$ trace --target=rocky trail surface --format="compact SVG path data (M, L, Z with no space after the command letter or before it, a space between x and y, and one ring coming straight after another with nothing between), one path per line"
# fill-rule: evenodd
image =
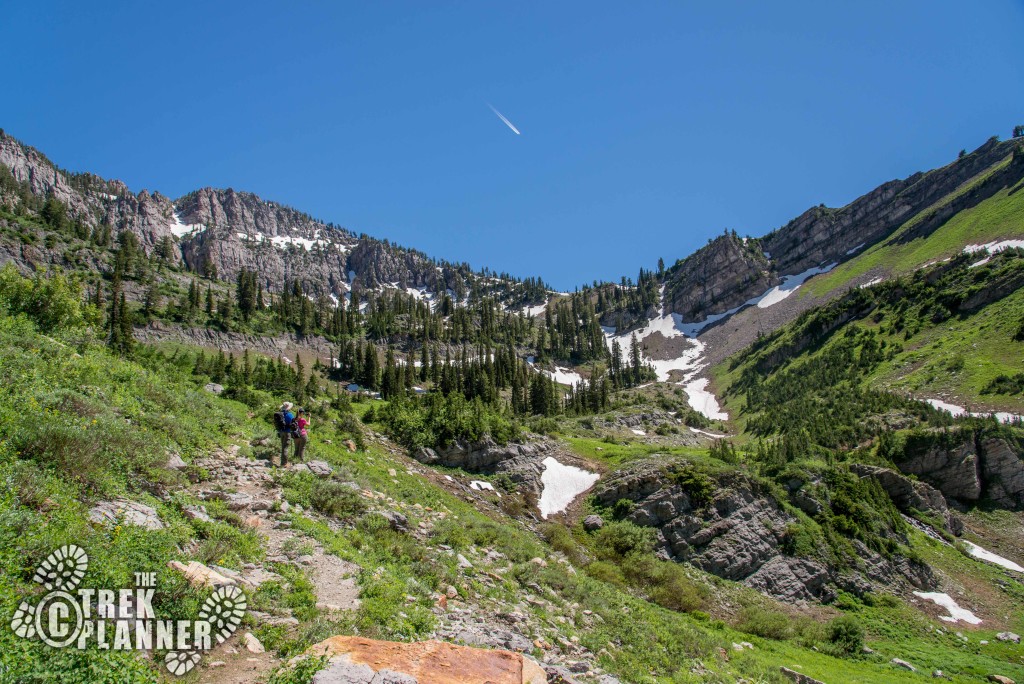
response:
M192 487L193 493L202 500L219 499L242 518L246 526L257 530L264 537L267 563L288 563L302 568L314 586L318 608L325 611L355 610L359 605L359 591L355 578L361 568L327 552L315 540L293 529L287 519L292 508L284 499L281 487L275 480L269 462L239 455L240 448L235 446L223 451L219 451L195 464L209 472L210 479ZM200 681L216 684L239 684L265 681L270 673L282 661L266 650L252 633L243 628L203 659ZM255 590L265 581L282 579L264 567L252 565L238 573L215 567L210 569L238 583L246 590ZM250 611L260 624L298 626L298 621L289 614L275 615ZM205 510L199 509L192 514L205 515Z
M367 490L352 482L346 484L368 501L368 511L383 515L395 531L436 547L437 555L454 557L464 581L444 585L434 595L437 624L431 637L445 645L458 644L517 655L520 662L533 661L520 655L540 649L545 655L539 666L553 682L592 682L615 684L619 681L596 666L597 654L561 634L560 625L584 626L602 618L534 583L517 593L518 603L512 604L496 598L513 563L495 549L473 547L463 555L431 539L434 528L452 513L394 499L384 493ZM292 527L293 516L302 515L338 528L338 521L287 503L274 466L267 461L242 455L240 446L234 445L193 463L209 475L188 489L199 501L219 501L262 536L266 552L263 564L246 564L239 570L193 562L176 566L193 584L209 586L236 585L251 595L263 582L284 580L270 568L277 564L290 564L301 570L313 585L320 614L358 610L360 589L356 579L362 568L331 553L314 539ZM264 683L283 661L263 646L248 623L203 658L198 668L198 681L216 684ZM489 502L495 493L477 491L422 466L387 444L397 467L405 464L406 474L424 477L462 497ZM293 631L300 623L286 608L279 615L250 610L258 625L284 626ZM322 478L333 477L333 468L324 461L313 461L290 467ZM204 505L186 507L185 515L203 520L210 517ZM539 570L551 563L569 564L558 556L530 561ZM339 677L357 676L362 670L350 672L333 660L333 672ZM142 519L149 514L140 513L139 523L160 524L157 517ZM349 681L322 674L317 682ZM126 515L125 501L115 506L118 518Z

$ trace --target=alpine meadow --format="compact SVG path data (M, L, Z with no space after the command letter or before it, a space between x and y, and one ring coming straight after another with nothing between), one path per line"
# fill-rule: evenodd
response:
M563 272L529 276L466 263L460 253L478 243L515 262L485 228L452 236L450 258L397 244L384 230L354 231L266 194L206 186L172 197L81 169L70 172L34 124L0 132L0 684L183 682L291 684L567 684L1024 682L1024 237L1024 127L1011 119L930 170L845 192L863 194L837 208L819 203L771 230L712 229L692 244L661 238L657 263L614 262L625 275L566 288ZM513 168L540 133L543 108L477 97ZM554 210L537 200L576 202L555 161L537 160L535 185L514 189L537 215ZM428 227L435 211L471 221L492 196L479 192L458 209L422 198L396 162L390 202L416 196ZM310 123L307 170L282 161L280 183L317 176L320 139L338 167L351 163L323 125ZM287 98L294 83L316 92L329 83L302 71L335 48L311 42L308 54L283 55L295 81L259 85ZM605 62L566 61L557 68L568 99L601 88L580 76ZM640 221L591 238L608 256L646 238ZM397 132L375 140L380 155L427 155ZM660 45L662 26L641 40L628 22L607 49ZM626 100L647 81L608 67L607 86ZM191 99L196 117L217 121L215 101L165 85L167 97ZM374 116L387 117L389 93L368 88L352 96ZM446 88L473 63L431 76L430 50L413 70ZM235 131L268 157L277 154L273 125L258 133ZM750 156L779 154L768 125L748 139ZM744 211L761 201L758 189L722 175ZM612 163L595 152L586 163L641 173L632 155ZM829 151L813 163L837 169L860 162ZM598 24L565 26L565 50ZM255 81L224 71L224 87L256 90ZM545 70L529 61L537 99L544 102ZM653 186L622 193L640 204L661 190ZM690 163L718 170L696 141ZM402 40L396 21L380 46L388 52ZM469 166L458 171L468 184L493 171ZM255 173L228 153L224 173ZM440 179L454 172L443 156L430 157ZM581 139L562 129L567 160ZM381 198L361 186L360 212ZM654 163L668 152L634 141ZM614 214L614 192L592 200ZM84 122L73 134L103 144ZM673 65L650 60L648 67L667 76ZM422 136L445 136L432 119ZM572 181L597 182L577 168Z

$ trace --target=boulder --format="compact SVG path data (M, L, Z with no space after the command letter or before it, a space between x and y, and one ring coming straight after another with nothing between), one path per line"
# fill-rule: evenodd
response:
M192 586L214 588L222 586L233 586L238 584L237 580L226 576L197 561L191 561L186 564L179 561L170 561L167 567L181 572Z
M916 669L913 665L906 661L898 658L893 658L890 662L892 665L908 670L912 672L916 672Z
M547 676L547 684L580 684L579 680L573 677L573 673L566 668L561 666L549 664L544 664L543 668Z
M819 680L815 679L789 668L782 666L780 669L781 674L788 679L798 684L825 684Z
M507 651L482 649L435 641L404 643L382 641L350 636L335 636L308 649L310 655L329 657L329 666L314 677L315 684L339 684L353 682L364 684L373 684L421 682L425 684L479 684L486 681L495 684L547 684L547 675L535 661L521 654ZM408 679L396 679L400 675Z
M1005 676L996 674L990 674L987 679L991 682L995 682L997 684L1015 684L1015 680Z
M225 388L221 385L216 383L207 383L204 387L205 391L218 395L222 394Z
M180 470L187 468L186 462L182 459L180 455L176 453L171 453L165 466L167 469Z
M250 653L256 654L265 653L265 648L258 638L250 632L247 632L243 638L243 642L246 648Z
M583 521L583 526L586 531L595 531L601 529L604 525L604 520L598 515L587 515Z
M182 508L182 513L185 517L190 519L208 523L213 522L212 518L208 514L204 506L197 506L187 505Z
M333 472L333 468L326 461L320 460L307 461L306 465L310 472L317 477L325 478L330 476Z
M1011 632L1001 632L996 634L996 639L1000 641L1011 642L1017 644L1021 643L1021 638L1018 634Z
M394 532L405 533L409 532L409 527L408 518L402 513L395 511L385 511L380 514L388 521L389 525Z
M99 524L115 524L119 522L126 524L142 527L148 530L159 530L165 527L154 508L147 505L121 498L113 500L100 502L89 511L88 517L90 521Z

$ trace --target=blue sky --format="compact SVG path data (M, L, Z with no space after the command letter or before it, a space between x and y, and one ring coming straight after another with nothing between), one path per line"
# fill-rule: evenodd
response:
M539 275L562 290L595 279L612 279L685 256L727 228L759 236L820 202L838 207L887 180L939 165L1024 121L1024 4L1019 1L781 2L597 2L163 3L59 3L38 1L5 6L0 126L71 170L86 170L175 197L205 185L249 190L336 223L445 258L522 275ZM493 114L490 102L523 132L518 137Z

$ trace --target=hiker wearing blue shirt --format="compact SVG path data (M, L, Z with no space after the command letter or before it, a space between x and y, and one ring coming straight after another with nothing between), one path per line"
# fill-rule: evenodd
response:
M274 424L281 442L281 450L280 463L281 467L287 467L287 460L289 444L294 435L295 429L295 415L292 411L293 405L291 402L284 402L279 409L274 415Z

